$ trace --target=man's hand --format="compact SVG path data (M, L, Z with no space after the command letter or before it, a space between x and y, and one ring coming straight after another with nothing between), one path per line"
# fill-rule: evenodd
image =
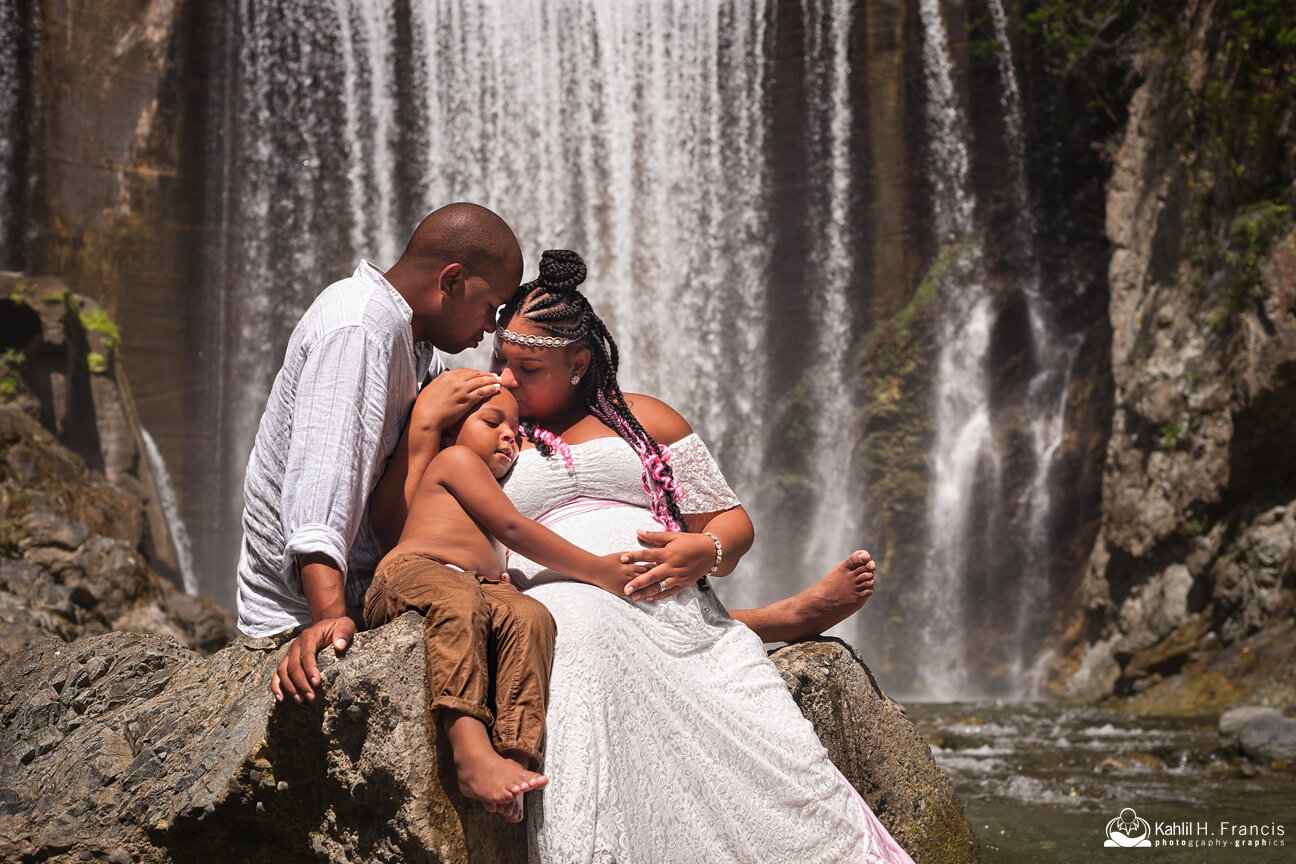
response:
M277 701L283 701L286 695L298 703L315 700L315 688L320 686L320 678L316 657L319 651L328 646L339 652L346 650L358 630L350 617L343 616L336 618L327 618L312 624L293 640L287 653L279 665L272 679L271 689Z
M469 368L459 368L445 371L437 376L422 389L415 404L411 423L417 428L443 430L462 419L471 408L483 400L499 392L500 388L499 377L491 373Z

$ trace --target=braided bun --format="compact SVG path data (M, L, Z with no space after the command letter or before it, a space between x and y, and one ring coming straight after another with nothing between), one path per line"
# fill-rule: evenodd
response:
M575 291L586 278L587 270L585 263L578 254L570 250L548 250L543 253L540 261L538 283L550 291L563 293Z

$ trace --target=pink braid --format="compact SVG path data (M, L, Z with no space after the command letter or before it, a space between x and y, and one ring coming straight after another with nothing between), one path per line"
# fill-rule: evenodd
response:
M681 531L680 525L671 517L666 501L667 493L678 494L678 486L666 471L665 464L669 457L669 451L664 447L660 447L660 451L652 447L637 434L612 406L603 392L598 391L593 408L601 420L615 430L638 454L643 465L641 477L646 492L650 498L652 513L667 531Z
M530 423L523 423L522 430L531 440L544 444L552 450L557 451L561 456L569 471L574 473L574 463L572 453L569 446L561 437Z

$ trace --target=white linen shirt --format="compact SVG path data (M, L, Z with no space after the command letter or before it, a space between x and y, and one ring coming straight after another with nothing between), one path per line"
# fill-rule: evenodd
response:
M296 325L261 419L245 476L242 544L238 567L238 628L249 637L269 636L310 622L310 610L302 587L298 556L317 552L329 556L344 574L347 607L360 607L374 568L384 553L370 525L367 502L399 439L425 376L439 374L446 366L429 343L412 344L412 309L377 269L364 260L352 276L326 287Z

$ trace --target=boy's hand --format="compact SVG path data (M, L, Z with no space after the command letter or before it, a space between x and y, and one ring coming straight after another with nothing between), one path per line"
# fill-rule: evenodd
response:
M464 417L473 406L499 392L501 386L497 375L476 369L460 368L448 370L438 375L423 388L419 395L414 408L414 420L422 427L430 427L442 430Z
M595 574L590 574L598 577L592 583L619 597L625 597L624 586L647 569L643 565L623 562L622 558L625 553L612 553L599 557L600 564L599 571Z

